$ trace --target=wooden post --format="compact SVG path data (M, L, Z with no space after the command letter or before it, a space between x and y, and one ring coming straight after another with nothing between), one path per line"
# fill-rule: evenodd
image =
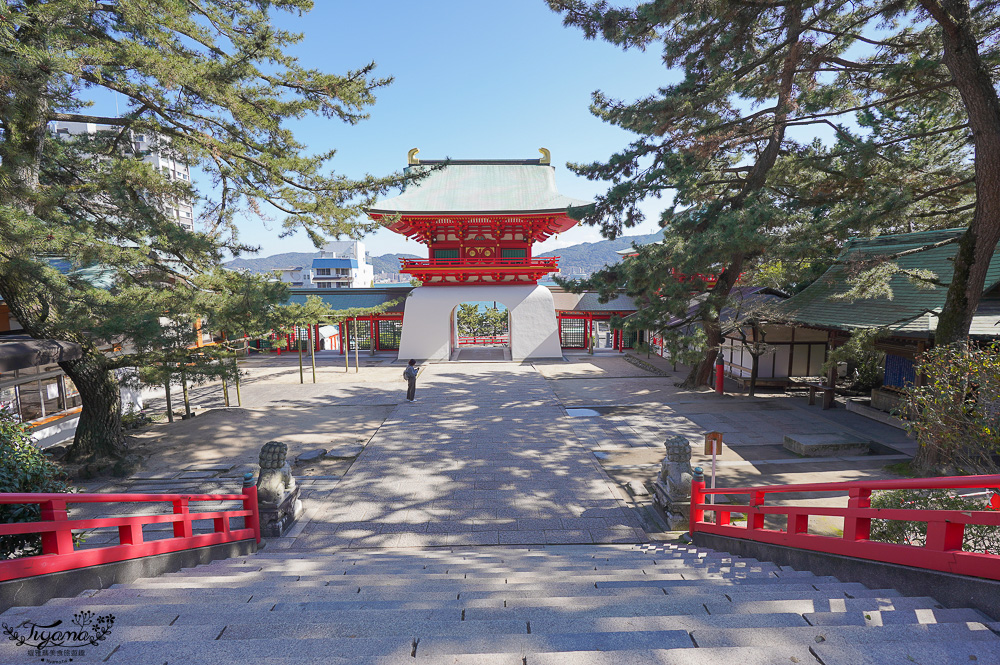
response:
M318 341L318 326L315 326L317 329L314 337L314 326L310 324L308 332L311 360L312 382L316 384L316 373L315 350L316 344Z
M228 384L226 379L224 375L222 378L222 387L224 395L224 403L227 408L230 407L229 395L228 390Z
M704 491L705 483L702 467L695 467L692 482L692 487L690 501L689 533L691 536L696 529L697 523L704 521L704 509L699 506L704 503L705 496Z
M357 318L355 317L353 321L354 335L355 353L356 369L356 373L359 372L359 344L357 334Z
M165 391L167 414L167 418L170 423L174 422L174 416L173 418L172 408L170 386L170 380L169 375L164 383Z
M58 555L69 554L73 552L73 542L71 529L59 528L59 530L48 532L41 534L42 548L42 553L48 555ZM68 516L66 501L50 500L39 504L40 509L39 522L67 522Z
M186 379L186 373L182 368L181 373L181 380L182 384L183 398L185 410L185 415L186 419L191 419L191 411L190 406L188 389Z
M261 532L257 491L257 487L253 479L255 475L251 472L244 473L243 486L243 509L252 513L244 518L244 523L246 527L252 529L257 543L261 543Z
M835 408L835 393L834 389L836 385L837 372L837 368L836 364L832 364L828 372L827 385L831 390L824 391L823 402L823 409Z
M238 366L238 362L234 357L234 365L236 368L235 386L236 390L237 402L237 406L241 406L240 381L239 371Z
M296 346L298 353L298 357L300 373L300 384L304 383L303 357L301 345L301 341L299 338L299 328L296 324L293 328L295 336Z

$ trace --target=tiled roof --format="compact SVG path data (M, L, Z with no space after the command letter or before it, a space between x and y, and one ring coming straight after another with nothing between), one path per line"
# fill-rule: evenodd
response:
M882 236L849 241L836 264L814 283L776 308L776 317L784 321L822 328L848 331L865 328L884 328L906 336L930 337L937 326L937 315L943 306L953 274L953 258L959 245L955 242L898 258L895 262L902 268L931 270L937 277L941 285L917 285L904 275L894 275L889 283L893 296L850 301L834 298L850 289L848 271L852 268L851 262L862 258L891 255L959 237L966 229L947 230ZM997 337L1000 330L991 325L998 320L995 306L984 302L984 308L991 308L992 320L975 321L972 328L980 334ZM988 271L984 293L1000 284L1000 253L995 253Z
M454 161L429 173L424 179L408 184L399 196L376 202L368 212L389 214L398 213L424 214L437 213L519 213L556 211L563 212L570 208L589 205L590 202L570 198L559 193L555 184L553 167L532 161ZM434 165L425 163L405 168L406 173L420 173L434 169Z
M291 295L288 302L304 304L308 296L317 296L336 310L375 307L400 298L400 302L387 310L389 312L403 312L406 297L414 287L410 285L402 286L359 288L345 288L335 289L309 288L291 289Z
M555 308L558 311L607 312L631 312L637 309L635 302L630 296L620 293L606 303L600 303L597 292L586 292L582 294L575 294L564 291L560 286L547 286L552 292Z

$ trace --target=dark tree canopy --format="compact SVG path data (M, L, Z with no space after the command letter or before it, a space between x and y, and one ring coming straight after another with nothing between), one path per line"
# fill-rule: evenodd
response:
M968 237L976 237L972 272L956 271L965 295L950 297L942 322L946 340L954 337L944 318L967 315L977 269L983 275L1000 233L1000 186L995 215L991 197L983 197L983 165L992 162L1000 175L1000 152L984 152L968 98L980 94L988 115L997 54L993 40L996 10L987 2L970 10L967 4L814 1L777 3L653 1L626 8L574 0L549 0L549 5L590 38L600 37L625 48L661 48L665 65L681 79L631 103L594 93L592 112L635 134L636 139L603 162L569 165L579 174L611 185L584 220L612 238L641 220L639 202L673 194L673 204L661 214L664 241L640 249L636 258L608 269L578 287L600 287L606 292L623 287L648 306L644 321L655 330L686 314L692 293L708 293L694 317L705 325L708 354L689 382L707 381L721 336L717 315L736 281L801 283L834 257L846 236L971 225ZM961 65L974 68L979 82L963 82ZM980 56L977 39L987 37Z
M339 76L303 67L287 53L300 37L277 28L271 17L278 12L302 13L312 6L308 0L245 1L213 0L25 0L4 3L0 10L0 293L29 335L76 341L87 348L83 359L63 365L81 392L84 406L73 454L120 454L123 441L113 368L154 362L168 340L184 345L170 330L194 317L218 319L231 334L265 324L268 306L284 299L284 292L263 282L213 273L225 251L241 252L235 222L244 214L280 215L286 234L302 229L318 244L325 236L364 233L362 206L399 182L399 176L350 178L330 171L332 151L314 155L289 130L288 121L312 114L352 125L364 119L378 89L390 81L376 76L372 62ZM160 154L185 162L203 175L200 187L170 177L140 158L134 139L142 133ZM164 212L171 200L192 199L201 213L196 232L181 228ZM99 123L112 129L68 139L54 138L50 121ZM88 100L99 94L116 94L123 112L113 117L91 114ZM103 343L122 345L123 352L109 359L97 347Z

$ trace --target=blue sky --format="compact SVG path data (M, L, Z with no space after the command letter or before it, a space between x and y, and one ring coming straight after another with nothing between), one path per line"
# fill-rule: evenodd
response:
M551 149L558 187L565 195L588 200L607 187L578 177L565 168L565 163L602 160L632 139L628 133L605 124L589 113L590 94L596 90L631 101L677 79L663 67L658 50L624 52L602 41L586 41L579 30L562 27L562 19L539 0L508 0L502 3L449 0L410 1L386 0L318 0L315 9L302 17L278 14L280 26L304 33L304 40L291 51L306 66L339 73L375 60L380 75L395 77L394 84L382 90L369 120L353 127L321 118L300 119L289 125L310 151L339 150L331 167L343 175L383 174L404 168L408 149L418 147L422 158L537 158L539 146ZM312 251L312 243L302 234L279 240L280 225L247 218L241 225L241 240L262 247L261 256L290 251ZM372 255L401 251L423 254L423 247L385 230L364 239ZM538 252L602 239L596 228L578 227L542 245ZM655 215L666 203L654 200L646 209L654 218L627 235L656 231Z

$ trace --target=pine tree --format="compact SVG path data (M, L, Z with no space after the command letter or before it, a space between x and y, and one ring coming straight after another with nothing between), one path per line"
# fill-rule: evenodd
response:
M837 2L763 4L656 0L630 9L610 9L605 2L590 4L576 0L550 0L551 7L564 13L567 24L580 26L588 38L601 37L625 48L646 48L662 42L664 65L680 70L681 80L631 104L596 93L591 110L602 119L639 135L632 143L603 163L569 165L572 170L591 179L611 181L612 187L582 219L587 223L598 224L609 239L641 221L639 202L674 190L674 206L663 213L664 241L641 248L633 258L602 272L580 286L601 288L606 296L623 286L646 307L645 321L654 330L700 320L706 334L706 356L685 382L691 387L708 381L722 337L718 316L738 278L770 256L797 257L831 245L843 231L829 217L800 208L793 193L776 187L777 165L803 146L791 135L823 120L803 120L804 116L826 112L846 103L840 88L830 85L823 73L851 46L852 39L830 35L858 18ZM692 294L705 293L693 312L687 311Z
M243 213L280 214L286 234L301 228L318 244L328 235L360 234L363 205L399 181L398 176L349 178L330 172L332 151L312 156L285 125L287 120L312 113L351 125L362 120L378 89L390 81L374 75L374 62L340 76L302 67L288 52L300 36L279 29L271 19L276 12L302 13L312 6L308 0L228 2L224 0L37 0L0 5L0 293L28 335L80 343L84 357L61 365L81 393L83 408L71 456L78 459L123 453L119 391L113 370L150 362L167 320L175 325L194 316L207 315L206 290L246 319L262 318L278 294L258 284L254 289L264 299L252 301L228 291L222 278L202 279L219 263L224 251L241 252L234 221ZM189 182L171 179L140 158L132 138L141 133L154 141L157 150L207 173L206 189L198 193ZM196 197L203 213L197 233L183 229L164 214L163 201ZM68 140L55 140L47 127L51 121L94 122L113 129ZM125 111L115 118L91 114L87 99L99 92L117 95ZM100 349L106 344L123 350L109 355Z
M995 31L996 11L985 2L972 9L963 1L906 3L870 2L713 3L652 1L630 9L612 9L604 2L552 0L548 3L589 38L602 37L627 49L663 43L664 63L681 71L682 81L630 104L595 93L592 109L599 117L638 134L638 139L603 163L570 166L580 174L613 184L583 221L600 225L608 238L641 221L638 202L674 190L674 208L663 212L664 242L641 248L636 258L604 271L582 286L601 287L606 294L623 286L650 310L643 315L653 329L700 319L707 335L708 354L687 382L691 385L706 382L719 344L718 312L741 273L745 282L777 272L796 283L831 259L844 236L971 224L962 240L953 281L937 335L943 342L965 337L1000 230L1000 189L990 184L1000 173L1000 125L992 82L997 56L992 49L980 54L978 42ZM819 127L834 131L834 144L813 138ZM677 275L718 275L718 280L678 281ZM687 311L691 295L707 293L693 314ZM968 127L972 132L973 155L968 150Z

